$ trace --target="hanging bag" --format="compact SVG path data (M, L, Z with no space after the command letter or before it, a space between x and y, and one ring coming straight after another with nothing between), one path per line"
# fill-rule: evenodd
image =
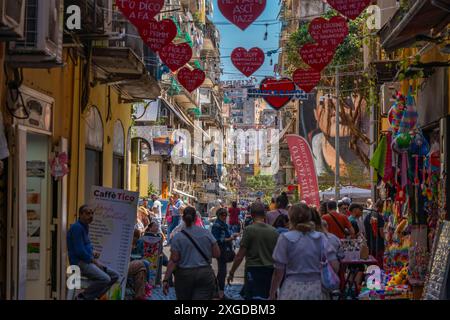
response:
M324 238L322 235L321 242L321 281L323 289L328 292L331 292L339 289L340 284L340 280L338 276L333 269L328 260L326 256L325 249Z

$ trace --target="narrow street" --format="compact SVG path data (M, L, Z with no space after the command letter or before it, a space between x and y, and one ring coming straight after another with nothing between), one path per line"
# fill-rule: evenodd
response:
M222 300L271 301L276 306L278 300L350 300L359 301L414 300L450 300L450 95L450 0L0 0L0 221L0 301L101 300ZM246 257L234 274L233 285L225 285L237 253L236 243L241 244ZM160 273L161 250L168 257L173 256ZM166 297L163 292L172 281L178 285ZM335 309L317 307L317 311Z

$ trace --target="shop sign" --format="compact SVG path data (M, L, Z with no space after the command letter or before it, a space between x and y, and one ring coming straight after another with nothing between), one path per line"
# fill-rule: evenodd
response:
M104 265L114 270L119 273L120 277L118 281L109 291L108 296L110 300L123 300L125 295L125 290L128 272L128 267L130 259L134 228L136 220L139 193L116 189L93 186L91 190L90 206L95 210L94 220L90 226L90 236L94 251L100 253L99 261Z

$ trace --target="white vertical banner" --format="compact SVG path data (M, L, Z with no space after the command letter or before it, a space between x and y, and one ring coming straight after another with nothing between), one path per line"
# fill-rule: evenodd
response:
M113 300L123 300L125 295L125 291L129 264L132 246L134 228L136 221L139 193L116 189L93 186L91 190L91 200L90 204L94 210L94 219L89 228L90 238L95 252L100 254L99 262L119 273L120 277L118 281L111 289L108 295L108 299Z

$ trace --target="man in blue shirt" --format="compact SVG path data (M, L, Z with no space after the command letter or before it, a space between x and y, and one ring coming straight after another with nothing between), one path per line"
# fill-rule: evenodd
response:
M181 220L180 209L184 204L182 200L180 199L178 194L174 194L173 197L173 205L171 205L171 211L172 221L168 229L167 236L168 239L170 239L170 235L175 228L179 225Z
M67 245L70 265L79 265L82 275L89 279L91 285L82 293L77 296L77 299L84 300L94 300L99 298L106 293L119 278L119 274L116 272L100 264L98 260L99 254L93 252L93 248L89 236L89 224L92 223L94 211L86 205L82 205L79 210L79 220L70 227L67 236Z

